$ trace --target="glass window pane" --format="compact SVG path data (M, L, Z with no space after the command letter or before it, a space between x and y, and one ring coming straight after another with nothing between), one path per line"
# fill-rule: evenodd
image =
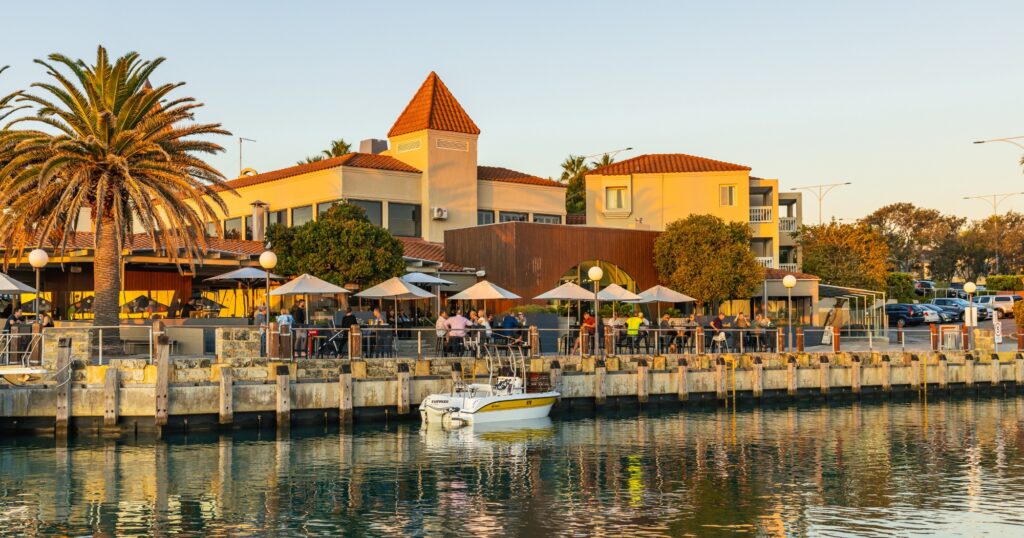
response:
M209 237L216 237L217 234L216 223L212 222L208 222L206 225L206 235Z
M297 227L312 221L313 215L312 210L312 206L303 206L303 207L292 208L292 226Z
M336 205L341 203L341 200L333 200L335 201L323 202L317 204L317 216L318 218L328 211L332 207Z
M382 226L382 203L379 201L355 200L348 200L348 203L364 209L366 215L370 222L377 226Z
M559 215L538 214L534 214L533 221L536 223L557 224L561 224L561 216Z
M499 213L499 222L508 222L512 221L521 222L528 222L528 216L526 213L516 212L509 212L503 211Z
M735 186L720 186L720 205L725 206L730 206L734 205L734 198Z
M230 219L224 221L224 239L242 239L242 217L238 217Z
M268 225L276 224L287 225L287 210L280 210L278 211L273 211L268 213L269 220Z
M388 228L391 233L396 236L417 237L421 235L420 205L415 204L389 203L389 215Z
M253 240L253 216L245 216L245 223L244 230L245 234L244 239Z
M606 209L624 209L625 195L625 187L608 187L606 190Z
M478 210L478 225L494 224L495 218L494 211L490 210Z

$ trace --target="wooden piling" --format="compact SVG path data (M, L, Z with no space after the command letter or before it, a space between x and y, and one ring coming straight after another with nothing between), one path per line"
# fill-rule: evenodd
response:
M224 425L230 425L233 421L233 371L231 367L222 367L219 372L220 374L219 399L219 424Z
M861 392L862 376L862 365L860 357L854 355L851 359L851 392L854 394L859 396Z
M915 354L911 355L909 382L911 390L918 390L920 387L921 373L921 369L919 357Z
M58 349L56 367L58 374L55 380L57 384L56 413L55 431L58 436L63 436L67 434L71 412L72 371L71 366L71 338L63 337L58 340Z
M752 391L754 399L759 399L763 397L763 362L760 356L756 356L753 358L752 381Z
M290 411L291 407L290 396L290 368L286 365L277 365L275 370L276 376L276 423L278 430L288 429L290 426Z
M339 420L341 424L349 424L353 422L353 380L351 364L342 364L340 368L339 379Z
M991 382L993 389L1002 387L1001 369L1001 365L999 357L996 353L992 353L991 355L990 370Z
M362 334L359 326L353 325L350 329L348 340L349 353L349 357L352 358L362 357L362 347L361 342Z
M158 345L158 338L166 334L166 325L164 321L158 319L152 321L151 330L151 338L150 343L151 349L147 352L155 352Z
M594 386L595 406L603 406L606 401L605 388L606 366L604 359L597 359L595 363L594 374Z
M975 361L971 353L965 354L964 363L964 374L965 384L967 388L971 389L974 387Z
M787 363L787 394L791 397L795 398L797 395L797 360L795 356L789 356Z
M891 360L888 354L884 354L881 358L881 385L882 392L888 395L891 391Z
M550 365L549 374L550 390L560 392L561 382L561 369L560 362L556 359L551 361Z
M106 369L104 376L104 386L103 390L104 398L104 404L103 427L108 428L116 427L118 420L119 390L118 369L112 366Z
M728 396L726 374L727 375L725 361L723 357L717 357L715 361L715 377L716 397L720 400L725 400Z
M156 366L157 374L155 386L155 409L154 424L159 427L167 425L168 419L169 395L170 357L169 358L170 348L169 339L166 334L159 336L156 351Z
M410 403L411 397L410 388L409 371L408 364L400 362L397 366L397 413L400 415L407 415L410 411Z
M688 400L688 366L686 358L679 358L677 366L677 399L680 401L684 401Z
M948 389L948 362L946 356L943 354L939 354L936 361L937 371L937 382L940 390L944 391Z
M646 359L640 358L637 363L637 398L640 403L647 403L649 396L649 385L650 381L649 376L649 367Z
M819 362L819 385L821 394L827 396L830 390L830 367L829 358L821 354Z

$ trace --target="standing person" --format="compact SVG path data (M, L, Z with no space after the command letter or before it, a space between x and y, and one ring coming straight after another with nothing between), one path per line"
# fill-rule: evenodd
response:
M492 330L491 321L485 311L481 309L477 314L478 325L483 329L483 336L485 342L490 342L492 335Z
M266 354L266 341L269 324L269 314L265 305L260 303L254 315L254 324L259 328L260 340L260 357L264 357Z
M291 315L294 321L295 345L296 352L300 355L304 354L306 350L307 338L307 332L301 329L305 328L307 322L306 318L305 305L306 304L304 298L296 301L291 310Z
M344 356L348 354L349 340L352 331L352 327L359 327L358 319L354 315L350 306L346 310L341 322L340 328L342 332L341 341L341 348L338 353L339 356Z
M469 325L469 320L463 316L461 310L457 310L455 315L449 318L446 323L446 327L448 331L449 343L453 353L460 357L464 350L464 341L466 334L466 329Z
M510 311L504 315L501 325L502 329L502 336L506 337L506 342L504 344L510 345L515 341L518 325L518 323L514 314Z
M435 353L439 356L447 356L448 349L449 347L447 341L448 330L447 325L448 315L446 311L442 310L435 324L435 333L436 337L435 348Z
M583 353L589 353L593 345L593 341L596 336L596 319L588 312L583 313L582 329L587 333L588 344L587 348L582 350ZM582 344L579 338L573 348L573 355L577 350L581 350Z
M192 314L196 309L194 302L194 298L190 297L181 308L180 317L186 319L191 318Z
M642 311L638 311L637 315L639 316L641 323L639 330L639 339L643 342L644 348L644 353L649 355L651 353L650 334L650 329L651 325L650 320L646 318ZM639 342L637 346L639 349Z

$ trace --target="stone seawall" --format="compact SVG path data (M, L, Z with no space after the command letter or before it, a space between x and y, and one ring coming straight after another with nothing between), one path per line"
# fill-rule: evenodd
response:
M61 374L25 379L9 379L0 386L0 430L66 433L73 430L115 433L154 429L158 431L276 425L283 428L294 422L343 422L417 416L416 407L427 394L451 390L454 381L486 380L489 373L487 360L466 358L268 361L260 358L206 359L168 359L167 349L161 349L155 365L143 359L115 359L99 367L74 359L81 350L68 347L62 351L69 365ZM838 353L817 355L803 354L690 355L663 357L550 357L526 359L530 385L539 389L553 386L563 394L557 410L598 407L612 402L636 404L757 402L775 399L885 398L892 395L920 393L937 396L953 392L1010 394L1024 391L1024 356L1015 353L985 354ZM223 338L240 349L251 347L250 334L239 339Z

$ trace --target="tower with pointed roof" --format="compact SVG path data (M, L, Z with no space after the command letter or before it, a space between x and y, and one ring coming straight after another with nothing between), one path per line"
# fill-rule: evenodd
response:
M388 154L422 171L421 189L423 238L433 241L444 241L444 230L469 227L477 225L477 144L480 130L436 73L432 71L395 122L388 134L390 148Z

